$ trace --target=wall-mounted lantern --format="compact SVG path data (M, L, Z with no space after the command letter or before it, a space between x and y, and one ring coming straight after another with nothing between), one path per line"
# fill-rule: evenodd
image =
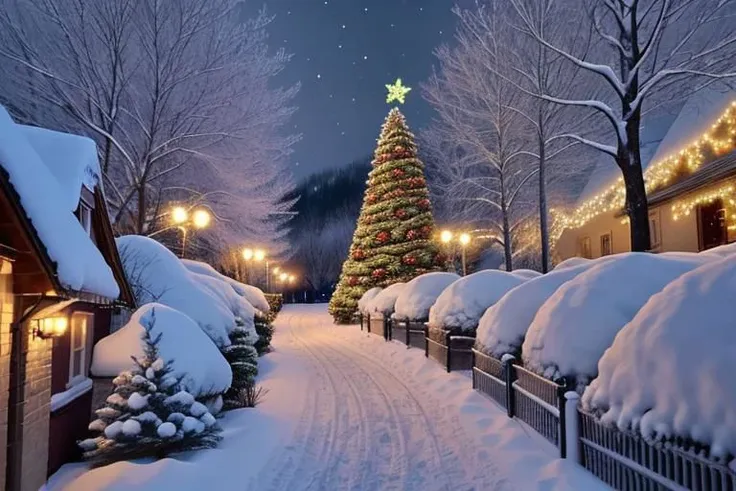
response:
M66 331L68 327L68 321L67 317L60 316L58 317L50 317L38 319L35 320L35 326L33 332L34 337L45 339L62 336Z

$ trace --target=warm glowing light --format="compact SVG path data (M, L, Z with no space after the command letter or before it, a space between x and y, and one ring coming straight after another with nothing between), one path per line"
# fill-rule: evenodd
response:
M288 281L289 283L293 283L295 281L296 277L293 275L289 275L288 277Z
M265 251L261 249L256 249L254 252L253 259L254 257L255 261L261 262L265 259L266 255Z
M199 209L194 212L192 219L193 223L196 228L204 228L208 226L211 220L211 216L209 212L203 209Z
M280 267L277 266L273 268L273 273L275 276L279 274L280 270Z
M287 273L283 273L283 271L279 276L279 280L282 281L282 282L287 280L289 276Z
M188 213L186 209L182 207L174 207L171 212L172 221L176 224L182 224L188 220Z
M440 235L440 239L442 243L448 243L452 240L453 236L452 232L448 230L443 230Z
M243 258L247 261L248 261L252 260L254 256L254 252L253 250L249 248L245 248L242 252Z
M50 317L37 320L37 326L34 331L35 335L43 339L62 336L66 332L68 325L68 321L66 317Z
M470 235L466 233L464 233L459 236L459 243L460 241L461 245L466 246L470 243L471 239Z
M386 101L389 104L395 100L401 104L405 103L405 98L408 93L412 89L409 87L403 86L402 82L399 77L394 84L386 84L386 88L388 89L388 93Z

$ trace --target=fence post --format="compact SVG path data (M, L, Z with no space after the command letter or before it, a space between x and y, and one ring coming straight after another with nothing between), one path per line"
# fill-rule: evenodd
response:
M472 366L471 371L472 387L475 391L476 387L476 372L475 368L476 364L476 357L475 350L471 348L471 358Z
M390 318L384 318L384 337L387 342L391 339L392 319Z
M566 410L566 394L568 393L570 385L568 379L565 377L556 381L558 385L557 392L557 403L559 414L558 442L560 454L560 458L566 458L567 452L567 444L566 421L567 417Z
M569 391L564 394L565 401L564 406L564 411L566 423L565 430L565 437L567 444L567 455L563 457L578 463L581 463L579 448L580 444L579 437L579 425L578 404L580 396L576 391Z
M517 360L512 354L506 354L502 356L501 360L504 365L504 374L506 389L506 396L507 414L509 418L514 418L514 412L515 396L513 388L514 374L513 366Z
M364 317L362 313L359 313L360 323L360 327L361 331L363 331L364 323Z
M409 349L411 345L410 344L410 331L411 321L407 320L405 323L405 342L407 349Z
M445 343L447 347L446 364L446 371L449 373L451 370L451 352L452 354L451 345L451 331L446 331L445 334Z
M366 328L366 332L370 333L371 331L371 316L369 315L368 314Z
M428 358L428 345L429 347L428 340L428 326L425 324L423 328L424 333L425 349L425 358Z

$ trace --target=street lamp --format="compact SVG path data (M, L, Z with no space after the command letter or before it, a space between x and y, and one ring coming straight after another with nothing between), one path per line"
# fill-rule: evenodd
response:
M461 245L462 253L462 260L463 276L467 275L466 268L466 249L469 244L471 240L470 235L466 233L462 233L459 237L459 241Z
M211 216L207 210L203 209L198 209L194 211L190 220L189 212L185 207L177 206L171 210L171 219L175 226L182 231L182 247L181 257L184 258L186 253L187 238L189 228L201 229L205 228L210 224Z
M248 248L244 248L242 252L242 255L245 261L249 261L253 259L254 255L254 251L252 249Z
M440 235L440 239L442 243L447 244L451 241L453 237L453 233L451 231L447 230L443 230Z

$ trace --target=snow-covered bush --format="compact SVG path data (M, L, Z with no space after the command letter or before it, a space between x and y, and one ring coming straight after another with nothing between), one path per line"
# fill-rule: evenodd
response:
M522 356L525 367L553 380L564 376L576 379L579 391L596 375L598 362L621 328L632 319L649 298L679 276L711 260L709 256L674 257L642 253L627 253L614 256L615 260L597 261L595 265L564 284L541 306L528 330L522 349Z
M160 338L157 348L162 358L169 360L172 374L179 382L182 389L189 392L200 400L225 393L231 385L232 375L229 365L219 350L201 329L186 315L167 306L153 303L140 307L124 327L97 342L93 351L91 370L92 375L99 377L112 377L135 368L132 357L142 359L145 355L145 345L141 340L148 330L153 338Z
M736 385L733 380L736 369L736 331L734 324L736 313L736 255L721 260L712 261L679 277L654 296L619 333L598 364L599 375L584 392L582 402L585 409L598 413L604 422L617 425L621 429L635 429L650 439L670 440L685 446L693 442L710 446L710 456L721 459L736 457Z
M254 345L254 347L259 355L269 351L272 338L274 333L273 320L274 317L268 314L263 314L257 313L254 320L255 326L255 331L258 336L258 338Z
M539 272L534 270L526 269L518 269L511 271L511 275L512 274L526 280L531 279L538 277L543 274Z
M511 273L498 270L483 270L459 279L443 291L431 309L429 315L429 326L436 328L457 329L467 332L475 330L482 315L488 308L497 302L512 288L526 281L522 278Z
M555 266L553 270L559 270L577 266L589 263L593 260L589 259L580 257L571 257L561 262Z
M442 292L453 283L461 278L456 273L442 272L432 272L423 274L414 278L406 284L397 298L395 303L394 318L398 320L403 320L422 321L428 318L430 309Z
M387 287L380 292L371 300L367 304L367 312L371 315L380 314L386 317L390 317L394 311L396 300L402 291L406 284L407 283L396 283Z
M509 291L496 303L485 311L478 324L476 344L479 350L499 359L505 354L510 354L520 358L521 347L529 327L542 304L563 284L590 268L594 263L590 261L577 266L564 268L529 280L516 286Z
M363 295L358 302L358 311L362 314L367 314L367 307L369 302L374 299L376 295L382 291L382 288L378 287L374 287L366 291Z
M231 345L224 349L223 353L232 370L232 383L230 388L224 398L225 407L229 409L243 407L243 393L251 387L255 385L255 378L258 373L258 352L254 345L259 341L259 336L253 332L240 328L243 326L239 326L230 333Z
M138 305L154 302L161 303L186 314L201 327L219 348L230 344L228 333L234 328L236 316L231 307L189 271L175 255L161 244L154 240L143 236L125 236L116 239L127 278L133 288Z
M240 320L242 325L247 329L254 329L254 319L257 311L245 298L240 296L224 281L210 276L189 272L191 278L197 282L228 307L235 317L236 320Z
M80 442L85 458L96 466L143 457L161 458L176 452L215 447L221 439L215 418L204 404L196 401L194 395L183 388L173 366L173 360L162 358L158 347L164 337L162 332L154 333L156 321L152 312L142 336L143 356L133 358L134 368L119 374L113 381L115 388L112 394L107 398L105 406L96 410L96 418L88 427L96 436Z
M180 259L185 267L191 272L212 277L228 283L231 288L240 296L245 298L254 308L266 314L270 311L270 305L263 291L256 287L239 282L227 276L220 273L210 265L203 262L187 259Z

